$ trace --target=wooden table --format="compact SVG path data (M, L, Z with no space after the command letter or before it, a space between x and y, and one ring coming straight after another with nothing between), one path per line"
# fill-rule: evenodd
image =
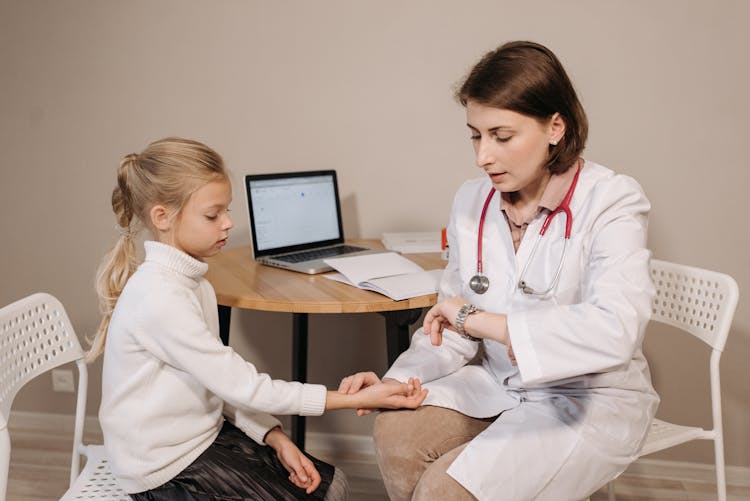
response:
M215 289L219 305L220 336L223 342L228 344L231 307L267 311L293 313L292 380L307 382L308 313L361 313L376 312L385 316L387 353L389 366L410 345L409 326L419 319L423 308L432 306L436 301L437 295L433 294L400 301L394 301L385 296L327 279L322 275L308 275L258 264L253 260L251 247L245 246L226 250L208 259L209 270L206 276ZM426 269L443 268L446 263L438 253L410 254L407 257ZM304 417L292 416L292 438L298 446L304 447ZM354 240L349 243L376 248L383 245L377 240Z

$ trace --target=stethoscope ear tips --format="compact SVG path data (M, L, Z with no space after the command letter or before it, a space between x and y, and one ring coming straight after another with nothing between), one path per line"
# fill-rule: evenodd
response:
M518 282L517 287L519 289L524 293L527 294L532 294L536 292L528 286L525 281L522 280Z

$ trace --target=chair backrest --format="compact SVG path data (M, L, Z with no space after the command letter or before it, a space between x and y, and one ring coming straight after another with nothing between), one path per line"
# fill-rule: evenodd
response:
M652 320L668 324L686 331L710 345L714 350L723 351L739 297L739 290L736 282L731 276L721 273L659 260L652 259L650 265L652 278L656 289L652 307Z
M7 424L11 405L18 390L35 377L58 366L83 358L83 351L63 306L55 297L45 293L37 293L15 302L0 309L0 382L0 415Z
M0 500L5 499L10 453L10 439L7 426L13 401L19 390L32 379L58 366L75 361L79 372L79 377L72 459L71 464L71 482L78 476L80 460L79 449L81 444L87 392L87 374L83 351L63 306L56 298L46 293L36 293L0 309Z

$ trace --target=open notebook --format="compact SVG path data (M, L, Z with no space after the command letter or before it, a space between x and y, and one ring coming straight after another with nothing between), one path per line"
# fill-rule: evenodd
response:
M438 289L443 270L439 269L427 271L412 261L394 252L325 259L326 263L339 272L325 275L327 278L385 295L395 300L401 300L436 293Z

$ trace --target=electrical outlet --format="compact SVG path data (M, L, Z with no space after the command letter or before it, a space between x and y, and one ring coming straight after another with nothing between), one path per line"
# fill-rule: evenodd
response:
M58 392L68 392L72 393L75 391L74 386L74 379L72 370L56 369L51 371L52 375L53 391Z

